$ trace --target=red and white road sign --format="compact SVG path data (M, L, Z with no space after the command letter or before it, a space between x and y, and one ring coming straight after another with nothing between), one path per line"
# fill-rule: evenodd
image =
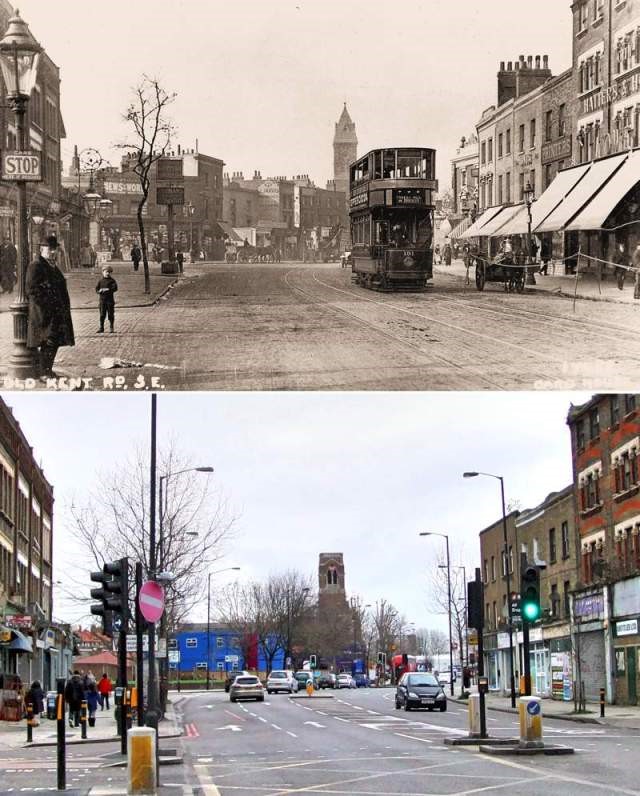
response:
M140 610L143 616L148 622L155 623L160 619L164 611L164 591L162 586L156 582L152 581L147 581L142 586L139 593L139 604Z

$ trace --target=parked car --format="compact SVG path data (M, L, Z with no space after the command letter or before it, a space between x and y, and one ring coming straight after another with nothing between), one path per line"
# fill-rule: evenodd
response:
M228 673L225 681L224 686L225 692L229 693L230 687L236 678L236 677L241 676L246 676L250 675L250 672L243 670L235 670Z
M369 679L366 674L362 673L356 673L353 678L357 687L369 687L370 683L369 684Z
M229 693L231 702L235 702L239 700L250 699L254 699L257 701L264 701L264 688L258 677L253 675L237 676L230 687Z
M269 675L267 679L266 686L268 694L276 693L283 691L290 694L298 691L299 686L293 672L289 670L273 670Z
M294 677L298 683L299 690L303 690L306 688L307 682L310 679L313 683L315 689L317 686L317 678L315 677L313 672L306 670L303 670L295 672Z
M356 688L356 684L354 678L350 674L346 673L341 673L337 675L336 688Z
M323 689L327 688L336 689L336 675L332 673L326 672L328 673L321 673L316 682L316 687L319 689Z
M441 684L432 673L404 673L397 686L395 698L395 705L396 709L404 708L407 712L414 708L424 708L431 711L437 708L443 713L447 708L447 699Z

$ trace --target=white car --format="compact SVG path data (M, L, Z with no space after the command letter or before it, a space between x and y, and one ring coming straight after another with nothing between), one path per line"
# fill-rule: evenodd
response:
M276 693L282 691L286 692L290 694L298 691L298 682L294 677L293 671L287 670L273 670L269 675L267 679L266 686L268 694Z
M357 688L354 678L350 674L346 673L338 674L335 687L338 689L343 688Z

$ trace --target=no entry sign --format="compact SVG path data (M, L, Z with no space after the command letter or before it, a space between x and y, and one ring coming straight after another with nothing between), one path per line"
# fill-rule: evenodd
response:
M157 622L161 617L164 611L164 591L161 585L153 581L147 581L142 585L139 595L139 604L140 610L143 616L148 622L153 623Z

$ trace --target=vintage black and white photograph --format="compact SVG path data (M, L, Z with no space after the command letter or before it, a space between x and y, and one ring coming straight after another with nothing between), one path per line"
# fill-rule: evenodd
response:
M0 202L0 363L5 390L363 390L632 389L640 374L637 352L640 275L638 166L640 23L635 0L564 3L544 0L533 11L522 3L458 4L408 0L396 9L359 0L329 0L110 2L99 7L26 0L19 12L4 0L0 5L3 90Z

